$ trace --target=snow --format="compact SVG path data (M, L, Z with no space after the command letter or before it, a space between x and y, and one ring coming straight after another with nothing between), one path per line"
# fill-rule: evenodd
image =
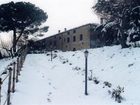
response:
M0 76L3 72L4 71L8 68L6 67L16 58L12 59L10 58L6 58L1 60L0 61Z
M26 60L22 69L21 75L19 79L20 80L16 85L16 92L12 96L12 105L140 105L140 100L139 102L140 97L139 93L140 85L140 69L139 71L140 58L139 51L140 53L140 48L133 48L121 49L121 46L114 46L112 47L107 47L92 49L88 49L89 53L88 60L88 77L91 77L91 70L93 74L92 78L96 77L99 82L100 83L96 84L92 81L88 80L88 94L86 97L84 94L84 83L85 77L84 79L85 74L84 67L85 63L84 50L73 52L63 52L59 51L57 52L53 52L54 58L51 62L50 53L44 54L28 54ZM112 91L112 90L117 88L117 86L124 87L124 93L121 94L124 99L121 104L114 101L116 100L110 97L112 96L108 92L108 90ZM104 85L105 80L113 85L110 88Z
M118 23L114 22L110 22L106 24L102 30L102 32L106 32L107 30L108 29L116 25Z

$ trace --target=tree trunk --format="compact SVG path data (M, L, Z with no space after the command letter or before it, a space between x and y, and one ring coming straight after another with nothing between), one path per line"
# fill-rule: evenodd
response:
M124 48L128 48L129 47L126 43L127 39L127 35L123 33L122 34L122 35L120 39L120 43L123 49Z
M25 28L21 29L21 31L18 37L17 37L16 33L16 29L13 30L13 53L15 57L17 50L16 46L19 40L23 33L24 29Z
M16 50L16 29L14 29L13 32L13 53L15 56Z
M127 38L127 36L124 32L125 29L122 27L124 26L122 26L119 24L117 25L120 31L121 34L120 37L119 41L120 39L120 43L122 47L122 48L126 48L130 47L126 44Z
M21 31L19 35L16 39L15 45L16 43L17 45L17 43L21 37L23 33L25 28L21 29Z

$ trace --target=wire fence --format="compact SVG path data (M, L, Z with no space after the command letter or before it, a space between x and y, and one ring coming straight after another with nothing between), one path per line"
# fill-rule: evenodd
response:
M11 103L11 93L14 93L16 88L16 84L19 80L20 73L22 69L23 65L24 62L27 54L27 47L25 47L20 53L20 54L15 60L15 61L9 64L0 76L0 105L10 105Z

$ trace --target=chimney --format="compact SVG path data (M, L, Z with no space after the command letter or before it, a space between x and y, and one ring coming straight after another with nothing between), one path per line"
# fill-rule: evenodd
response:
M64 31L67 31L67 28L64 28Z
M59 33L62 31L58 30L58 34Z

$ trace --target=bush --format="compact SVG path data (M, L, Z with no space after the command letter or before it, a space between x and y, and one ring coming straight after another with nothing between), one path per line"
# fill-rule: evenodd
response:
M68 60L64 60L62 63L64 64L70 62Z
M127 66L130 67L134 65L134 63L130 64Z
M104 85L110 88L112 85L112 84L106 81L105 80Z
M57 54L54 54L53 57L53 59L57 57Z
M48 56L50 56L50 54L45 54Z
M58 53L58 51L56 50L53 52Z
M74 67L73 70L74 70L78 71L82 69L79 67Z
M74 56L75 56L75 54L71 55Z
M93 80L95 84L99 84L100 81L95 77L94 76Z
M116 102L117 101L119 103L121 103L123 99L123 96L122 98L121 93L125 92L124 91L124 87L122 87L118 86L117 89L113 89L112 93L111 94L112 98L114 98Z

